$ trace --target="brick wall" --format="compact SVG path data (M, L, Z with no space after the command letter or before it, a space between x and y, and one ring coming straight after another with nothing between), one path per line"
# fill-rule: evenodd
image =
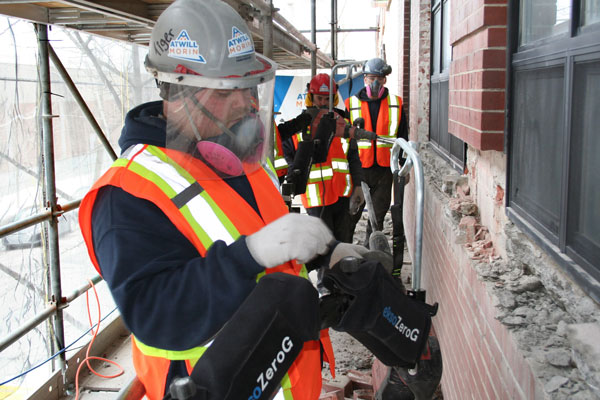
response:
M428 0L422 0L419 2L412 2L410 10L410 60L409 107L405 108L405 112L409 114L408 118L410 122L409 131L410 140L423 142L428 141L429 136L430 82L430 40L431 12L431 2Z
M533 399L544 398L543 388L539 386L529 366L518 349L510 331L495 318L497 300L486 286L491 284L479 280L474 263L458 240L454 222L449 215L447 198L431 185L426 185L422 264L422 286L427 292L427 303L439 302L440 306L438 313L433 319L434 327L442 349L444 369L442 380L442 389L445 400L482 399ZM414 185L408 185L405 202L405 222L409 247L414 250L414 239L410 232L414 232L414 216L412 211L414 202Z
M449 132L479 150L502 150L504 141L504 111L506 64L506 33L507 15L506 0L456 0L451 3L450 43L453 47L453 59L450 69L449 94Z

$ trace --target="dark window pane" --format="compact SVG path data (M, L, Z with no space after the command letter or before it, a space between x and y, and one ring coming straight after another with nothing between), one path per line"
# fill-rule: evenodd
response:
M598 95L600 88L600 61L587 63L575 64L574 75L570 164L568 229L567 244L573 248L593 265L600 266L600 136L599 132L600 122L600 99Z
M563 143L563 103L564 99L563 80L563 66L557 67L515 72L515 78L513 106L514 113L513 124L511 170L511 201L524 210L553 234L558 236L558 230L561 194L561 174L564 148Z
M439 118L439 99L440 85L439 81L432 81L431 86L430 113L430 140L434 142L439 143L440 139Z
M519 43L522 45L544 38L568 32L571 10L571 0L522 0L521 5L520 20Z
M440 82L439 105L439 123L440 139L439 143L446 151L450 152L450 136L451 136L448 132L448 112L449 90L449 80L445 80Z
M448 135L450 136L450 154L453 159L461 165L462 165L465 158L465 144L463 141L452 135Z
M600 22L600 1L596 0L581 0L581 26L589 25L595 23Z

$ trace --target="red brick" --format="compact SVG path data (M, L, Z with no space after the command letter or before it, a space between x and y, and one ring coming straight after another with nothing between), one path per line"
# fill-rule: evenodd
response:
M482 73L481 81L481 85L473 88L492 89L505 89L506 70L484 70Z
M480 124L479 129L483 131L497 131L502 132L504 129L504 116L505 116L504 112L488 112L484 111L480 114L481 116L481 120Z
M376 358L373 362L371 370L372 378L372 387L375 392L377 392L386 378L390 367L385 366L381 361Z
M480 95L481 103L481 108L485 110L500 110L504 111L505 107L505 91L504 90L500 91L484 91L480 92L481 96ZM504 130L504 122L501 129ZM504 114L502 114L503 120L504 118Z
M507 26L507 10L506 6L485 6L484 9L484 21L485 25L502 25Z
M349 370L347 373L348 378L351 380L353 389L372 389L372 378L370 374L354 370Z
M506 68L506 51L503 49L483 49L477 54L481 54L481 64L475 64L473 68Z
M342 398L346 396L350 396L352 392L352 380L347 376L343 375L329 381L324 380L322 384L323 389L328 392L334 392L338 390L342 393Z
M320 395L319 400L344 400L344 396L340 390L336 390L336 391L324 393Z
M355 400L373 400L374 398L374 394L373 390L369 389L358 389L353 391L353 395L352 399Z

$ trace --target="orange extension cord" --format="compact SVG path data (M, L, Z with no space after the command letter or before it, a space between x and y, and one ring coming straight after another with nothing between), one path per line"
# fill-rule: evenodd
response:
M89 355L90 350L100 328L101 314L99 299L95 286L91 280L88 280L94 292L98 309L98 322L95 332L93 329L89 300L89 291L86 291L86 300L89 324L92 329L92 338L87 348L85 359L81 361L76 373L75 384L76 395L75 400L79 400L79 374L84 362L92 373L102 378L110 379L118 377L124 373L124 369L116 362L103 358ZM102 375L93 369L89 362L91 359L107 362L116 366L120 371L114 375Z

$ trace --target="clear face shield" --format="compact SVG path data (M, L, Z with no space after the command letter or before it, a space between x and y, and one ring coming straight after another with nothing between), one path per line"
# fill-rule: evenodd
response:
M238 176L253 172L265 164L268 152L272 147L272 121L273 93L275 80L272 79L258 85L247 88L220 89L163 83L161 89L161 95L165 101L164 112L167 122L167 130L166 147L203 161L215 174L207 174L206 179L217 177L224 178Z

